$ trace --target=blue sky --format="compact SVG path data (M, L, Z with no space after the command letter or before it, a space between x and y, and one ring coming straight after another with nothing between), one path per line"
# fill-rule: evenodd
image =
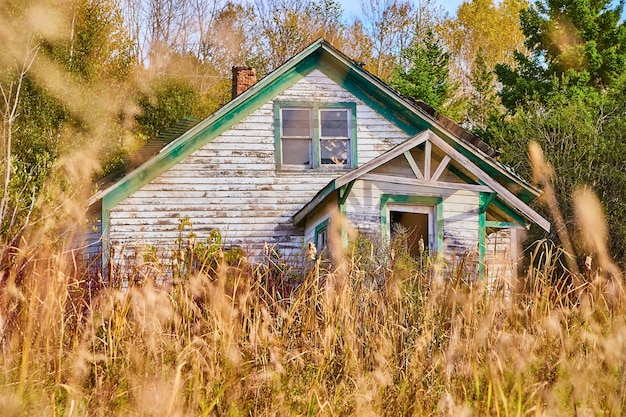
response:
M361 11L360 6L360 0L339 0L343 7L344 11L344 15L347 17L354 15L359 15ZM436 0L435 3L443 7L443 9L451 15L455 14L458 7L464 0Z
M360 6L360 0L339 0L343 7L345 16L348 18L353 15L359 15L361 11ZM435 3L443 7L443 9L451 15L455 15L459 5L464 1L462 0L435 0ZM626 7L622 15L623 20L626 16ZM617 5L619 1L617 0L613 0L612 4Z

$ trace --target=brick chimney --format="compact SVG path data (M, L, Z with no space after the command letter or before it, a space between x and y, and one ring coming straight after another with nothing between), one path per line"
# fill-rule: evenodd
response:
M257 82L256 73L255 69L251 67L247 66L233 66L232 69L232 97L233 99L245 91Z

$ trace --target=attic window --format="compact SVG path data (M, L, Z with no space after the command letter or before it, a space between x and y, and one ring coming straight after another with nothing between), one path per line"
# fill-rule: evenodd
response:
M286 170L311 169L344 169L356 166L356 103L309 103L275 102L276 150L276 161L279 169Z
M317 254L323 256L328 254L328 243L329 245L328 236L328 231L329 219L326 219L315 227L315 233L314 242L317 249Z

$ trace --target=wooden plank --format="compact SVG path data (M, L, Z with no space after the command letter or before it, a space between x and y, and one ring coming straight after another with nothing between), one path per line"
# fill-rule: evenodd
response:
M431 145L430 141L426 141L425 143L424 160L424 179L426 180L430 180L431 176L431 162L432 156L431 149Z
M306 184L258 184L258 188L252 185L240 188L236 188L232 185L228 184L208 184L203 188L189 184L162 184L158 186L142 189L134 193L132 197L144 196L154 192L180 193L195 192L209 193L213 197L231 197L236 194L241 197L263 196L267 194L272 195L280 193L285 196L280 198L291 198L298 199L305 195L310 195L312 190L310 185Z
M431 179L433 181L438 181L447 166L451 159L449 155L444 155L446 156L442 159L437 168Z
M519 211L537 224L546 231L550 231L550 223L528 206L516 196L502 185L488 175L472 162L435 134L430 134L430 141L438 147L444 152L452 157L466 169L481 180L493 190L497 192L500 197L514 208Z
M405 150L404 155L416 178L422 180L424 179L424 176L420 170L415 160L411 154L410 151L406 151Z
M226 159L220 160L216 157L214 162L207 158L194 162L182 163L175 172L180 172L197 173L203 176L215 176L206 174L218 173L226 177L230 171L238 171L247 175L245 176L270 176L274 175L276 166L274 163L259 163L247 161L243 158L234 158L229 161Z
M411 185L412 186L425 187L430 189L437 188L455 190L462 190L478 192L488 192L492 191L488 186L471 184L463 184L440 182L435 183L423 180L375 174L365 174L360 178L363 180L375 181L399 184Z
M197 157L210 156L220 152L226 153L231 152L269 152L273 154L274 148L273 137L271 143L255 142L243 142L240 136L232 138L233 139L228 141L222 140L225 137L223 135L218 138L221 140L216 139L213 143L219 143L219 148L217 149L207 146L206 145L193 153L192 155ZM270 157L273 161L273 155Z
M237 190L232 190L229 195L216 196L209 192L202 191L198 193L192 192L181 193L175 192L145 192L139 193L128 198L119 204L119 206L136 205L160 205L164 206L169 205L175 206L186 205L196 205L205 207L210 204L241 205L244 210L248 206L252 206L256 204L305 204L315 195L313 190L306 192L303 191L291 193L288 197L272 197L276 194L272 192L259 193L252 195L237 197Z
M117 207L121 207L121 211L128 210L128 206L137 210L143 206L150 207L150 211L157 207L188 207L192 209L207 210L208 207L220 207L225 206L229 209L236 208L245 211L249 210L254 211L262 210L265 207L288 206L297 206L301 207L311 199L313 195L309 194L298 196L299 198L278 199L267 196L263 197L256 196L254 197L238 198L231 196L218 197L210 196L183 196L174 194L166 197L144 196L127 199L112 210L117 211ZM172 200L172 202L166 202L162 200Z
M168 207L153 206L151 211L139 211L136 206L135 210L130 209L125 211L115 211L111 213L117 218L137 219L135 218L154 219L163 218L194 217L199 219L206 218L218 219L221 218L239 218L272 216L289 218L291 213L297 212L301 205L284 206L278 207L269 205L259 209L237 210L236 206L223 207L221 210L201 210L201 206L191 207L181 206ZM274 210L269 209L271 206Z
M234 218L230 221L215 221L213 222L208 219L204 223L197 219L193 223L192 231L207 226L220 229L232 229L248 231L257 230L273 230L276 224L290 220L291 219L276 215L275 217L261 216L254 218ZM112 218L111 225L116 227L117 232L126 228L137 231L141 226L151 229L142 231L145 236L152 233L156 233L158 228L176 231L179 223L178 218L164 219L118 219ZM270 223L273 227L265 227Z

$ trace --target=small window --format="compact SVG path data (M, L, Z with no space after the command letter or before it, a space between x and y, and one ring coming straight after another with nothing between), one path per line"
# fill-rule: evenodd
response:
M322 109L320 112L320 138L321 164L329 164L344 165L348 164L348 157L350 141L349 130L349 111L346 109Z
M285 108L281 110L281 127L282 163L286 165L296 165L311 166L312 154L312 144L311 109L289 108Z
M312 169L324 169L331 170L335 168L344 169L356 165L356 127L354 122L356 115L356 104L348 102L344 103L318 103L284 102L276 101L274 105L275 124L276 128L275 135L277 154L277 165L287 170Z
M327 249L328 245L328 229L329 228L325 227L323 229L318 232L316 246L317 247L319 252L323 252Z
M318 256L328 256L328 244L329 246L328 237L328 229L329 221L328 219L318 224L315 228L315 233L314 242L317 249Z

